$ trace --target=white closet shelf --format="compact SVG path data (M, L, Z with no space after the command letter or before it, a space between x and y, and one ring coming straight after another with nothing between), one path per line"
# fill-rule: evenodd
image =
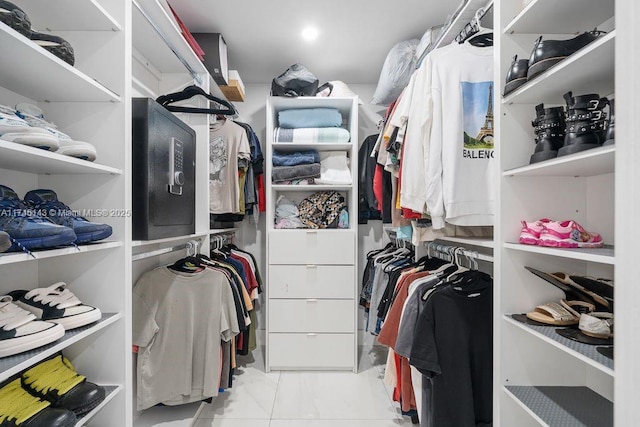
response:
M52 31L119 31L122 29L120 24L103 8L97 0L84 0L79 2L76 0L56 0L55 7L51 8L43 7L41 0L19 0L18 5L30 18L33 28L40 30L46 29Z
M590 249L568 249L528 245L516 243L505 243L504 246L507 249L522 251L552 256L599 263L613 265L615 264L614 247L610 245L606 245L602 248Z
M572 34L589 30L601 24L614 16L614 0L564 0L560 2L552 0L532 0L504 29L504 34L558 34L558 29L562 29L562 34Z
M508 177L517 176L562 176L585 177L601 175L615 172L615 146L605 146L545 161L505 171L503 175Z
M276 150L283 151L306 150L329 151L341 151L350 150L354 144L350 143L324 143L314 142L310 143L284 142L273 142L272 147Z
M285 192L299 192L308 191L312 192L319 191L349 191L354 187L351 185L271 185L272 190L276 191Z
M107 327L125 316L121 313L103 313L101 320L94 324L67 331L63 337L52 343L36 349L12 356L0 358L0 382L24 370L33 365L89 336L94 334Z
M613 403L586 387L536 386L503 386L503 392L517 403L542 426L554 427L581 426L593 426L604 427L613 426Z
M436 240L449 242L458 244L469 245L487 248L494 248L495 246L494 240L491 238L486 238L476 237L478 238L470 237L466 238L460 237L438 237Z
M181 32L167 13L158 0L132 0L132 35L134 48L140 52L162 73L181 73L188 71L203 75L207 74L206 68L184 38Z
M6 141L0 139L0 168L30 173L51 175L54 174L100 174L121 175L123 170L75 158L36 148Z
M571 340L560 335L554 331L560 326L539 326L524 324L514 319L508 315L504 315L503 320L532 335L575 357L580 360L594 367L608 375L614 377L614 361L599 353L596 349L599 346L584 344Z
M98 406L78 420L75 427L82 427L88 422L103 408L119 393L123 390L123 386L113 385L102 385L106 392L105 398Z
M88 102L121 102L121 97L103 85L44 49L6 25L0 22L0 57L13 59L5 60L0 68L0 86L37 101Z
M32 252L33 256L22 252L0 254L0 265L12 264L14 263L38 260L79 254L122 247L124 243L117 241L113 241L107 242L89 244L78 246L77 248L72 246L58 249L42 250Z
M204 237L210 235L222 234L226 234L237 231L239 228L228 228L224 229L212 229L207 231L194 233L195 234L183 235L146 241L144 240L138 240L132 242L132 247L141 247L174 242L185 240L195 239Z
M597 93L604 97L614 92L615 42L615 30L598 39L546 71L501 100L503 104L536 104L541 103L561 105L565 103L563 96L567 91L572 91L575 96L586 93Z

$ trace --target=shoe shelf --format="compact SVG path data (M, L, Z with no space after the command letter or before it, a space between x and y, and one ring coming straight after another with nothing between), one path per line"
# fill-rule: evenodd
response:
M191 48L179 30L158 0L132 0L132 29L133 47L145 57L160 73L182 73L186 70L194 74L207 74L206 68Z
M59 257L104 250L118 248L123 246L123 242L113 241L108 242L96 243L83 245L76 247L72 246L56 249L34 251L32 252L33 256L23 252L17 252L0 254L0 265L12 264L22 262Z
M274 150L286 151L305 150L330 151L342 151L351 150L353 143L320 143L314 142L310 143L282 142L273 142L271 144Z
M504 29L504 34L557 34L560 28L563 34L571 34L584 32L592 29L614 16L614 0L564 0L560 2L552 0L532 0Z
M520 322L505 314L502 319L507 323L512 325L552 345L561 350L611 376L614 377L614 361L606 357L597 351L597 345L589 345L574 341L560 335L555 331L560 326L538 326L526 324Z
M41 0L20 0L17 4L26 12L30 19L33 27L40 31L46 29L50 31L121 31L121 26L100 4L97 0L85 0L81 1L73 0L56 0L55 7L48 8L43 6Z
M314 192L317 191L349 191L354 187L351 185L319 185L311 184L309 185L271 185L271 189L275 191L285 192L308 191Z
M0 56L4 58L12 58L12 60L4 60L0 69L0 86L36 101L83 102L121 102L121 97L103 85L34 43L0 21Z
M12 356L0 358L0 382L1 382L31 366L91 335L92 335L113 324L125 316L121 313L103 313L101 320L91 325L74 329L66 332L64 336L58 340L52 343L42 347Z
M102 385L106 392L106 395L104 399L98 406L78 420L75 427L83 427L87 423L103 408L114 398L123 390L123 386L106 385Z
M604 264L615 265L614 246L610 245L606 245L602 248L588 249L581 248L571 249L548 247L531 245L527 245L516 243L505 243L504 246L506 249L515 250L546 255L557 257L567 258Z
M0 138L0 168L30 173L50 175L57 174L100 174L121 175L123 170L75 158L36 148L2 140Z
M503 386L503 392L517 403L542 426L555 427L574 427L591 426L604 427L613 426L613 403L586 387L538 386Z
M536 104L541 103L561 105L565 103L563 96L567 91L573 91L574 94L595 93L605 96L614 93L615 41L616 32L614 30L588 45L584 48L567 58L538 76L507 96L502 99L502 104Z
M505 177L522 176L562 176L585 177L601 175L615 172L615 146L606 146L588 150L570 155L560 157L550 160L508 170L502 173Z

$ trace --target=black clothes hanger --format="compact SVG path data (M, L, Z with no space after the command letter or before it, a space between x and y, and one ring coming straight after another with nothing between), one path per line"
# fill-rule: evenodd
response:
M160 96L155 100L168 110L173 112L177 112L201 114L227 115L232 116L237 114L235 107L227 101L216 97L206 92L198 86L193 85L186 87L183 91ZM202 96L222 106L226 107L226 109L218 109L175 106L169 104L191 98L197 95Z
M192 256L188 256L178 260L172 266L167 267L175 271L181 272L192 273L196 272L193 268L197 269L202 268L202 262L199 258ZM190 263L193 267L186 265Z

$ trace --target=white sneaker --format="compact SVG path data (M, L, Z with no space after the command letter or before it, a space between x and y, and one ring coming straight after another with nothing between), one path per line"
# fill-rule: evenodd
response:
M65 330L81 327L100 320L102 316L101 311L97 308L83 304L71 291L66 288L66 283L59 282L45 288L37 288L30 291L20 290L10 292L9 294L18 306L34 314L38 319L59 324L63 326Z
M59 140L46 129L32 126L16 114L15 110L0 104L0 139L20 144L34 147L50 151L56 151L59 147Z
M66 134L60 131L55 124L46 120L41 109L33 104L25 103L19 103L16 107L18 115L23 118L28 124L46 129L59 140L59 146L57 153L89 161L95 161L97 153L95 147L91 144L87 142L79 141L74 140Z
M43 346L55 341L63 336L65 332L63 326L55 323L36 320L36 316L13 303L11 296L2 296L0 299L0 357L10 356Z

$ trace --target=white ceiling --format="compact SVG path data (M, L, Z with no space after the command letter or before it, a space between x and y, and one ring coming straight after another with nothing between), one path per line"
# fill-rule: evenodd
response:
M238 70L244 83L267 83L280 74L289 66L297 62L306 66L317 76L321 83L332 80L340 80L350 83L377 83L386 54L398 42L412 38L420 38L427 28L444 23L448 15L457 8L459 1L407 0L327 0L321 1L299 0L170 0L171 4L191 32L219 32L223 34L228 47L229 68ZM318 39L312 43L305 42L301 36L302 29L310 25L315 26L320 32Z

